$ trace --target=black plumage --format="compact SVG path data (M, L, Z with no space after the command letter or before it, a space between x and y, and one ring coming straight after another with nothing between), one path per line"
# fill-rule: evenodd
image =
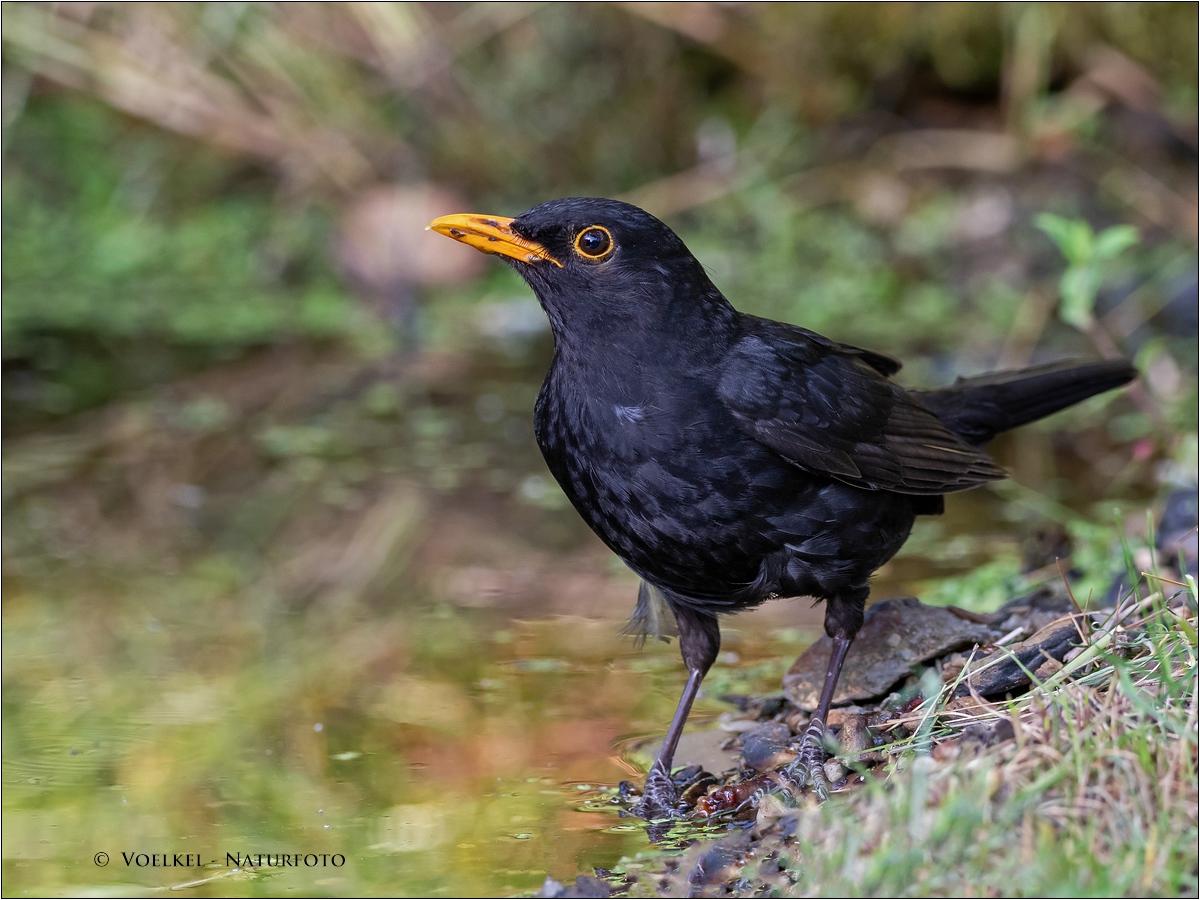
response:
M846 650L861 625L869 578L906 540L916 515L942 512L942 494L972 488L1005 475L978 447L996 434L1133 379L1135 372L1125 360L1049 366L964 380L939 391L908 391L891 380L901 364L887 355L841 344L802 328L737 312L673 231L649 214L624 202L571 198L542 204L514 219L468 215L438 218L431 228L510 261L533 289L551 322L556 350L535 407L536 438L551 472L588 526L643 580L633 628L661 633L668 608L677 626L689 680L658 760L648 777L641 810L646 816L673 812L674 797L668 776L675 746L695 693L720 648L717 618L779 596L810 596L826 601L825 628L835 643L825 690L793 775L821 787L821 729Z

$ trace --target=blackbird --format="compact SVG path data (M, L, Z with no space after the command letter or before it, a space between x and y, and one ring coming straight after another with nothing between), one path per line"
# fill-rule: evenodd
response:
M702 266L672 229L636 206L607 199L570 198L543 203L514 218L467 214L438 217L429 228L511 263L534 291L553 328L554 355L534 409L536 439L553 476L592 531L642 579L631 628L642 635L676 633L689 677L636 811L646 819L680 814L670 775L675 748L702 680L719 653L719 617L780 597L808 596L825 601L825 629L834 646L819 703L788 776L825 794L823 727L847 650L861 625L871 574L900 550L917 516L942 513L944 495L1003 478L1005 472L978 448L1000 432L1035 420L1136 377L1126 360L1057 364L960 380L941 390L909 391L891 380L901 364L888 355L836 342L804 328L738 312L712 283Z

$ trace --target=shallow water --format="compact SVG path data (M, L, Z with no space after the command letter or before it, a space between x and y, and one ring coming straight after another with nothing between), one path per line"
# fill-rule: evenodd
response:
M635 651L615 637L615 622L572 618L511 624L499 630L491 617L434 608L416 621L366 621L325 648L301 615L284 617L251 638L265 653L255 662L240 654L234 621L225 640L194 655L185 649L203 623L189 615L110 619L101 610L68 612L51 599L15 592L6 603L6 634L14 640L39 634L42 646L6 649L4 857L7 893L85 894L181 887L200 894L312 893L504 894L534 889L549 872L566 877L647 847L641 828L608 809L600 788L637 775L628 750L634 735L653 735L669 715L681 675L673 646ZM698 709L697 722L727 707L710 698L715 691L764 690L778 684L780 663L759 661L791 650L784 641L748 643L731 633L724 664ZM239 860L272 853L275 865L252 871ZM280 854L313 855L314 867L282 865ZM62 646L93 651L63 658Z

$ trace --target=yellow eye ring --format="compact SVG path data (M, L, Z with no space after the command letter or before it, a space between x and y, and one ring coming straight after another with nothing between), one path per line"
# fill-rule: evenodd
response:
M606 258L613 252L615 245L610 232L602 226L594 225L586 228L577 235L574 244L576 252L585 259L595 262Z

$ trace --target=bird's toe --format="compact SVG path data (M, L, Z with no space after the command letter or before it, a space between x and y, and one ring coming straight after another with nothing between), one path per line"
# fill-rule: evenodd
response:
M655 820L681 818L682 814L679 808L680 802L679 794L668 772L656 763L647 775L645 787L640 800L631 810L635 815L648 820Z
M824 769L826 754L823 744L824 732L824 723L815 718L806 731L798 750L798 754L795 760L780 772L780 781L793 796L807 786L811 786L821 801L829 798L829 788Z

